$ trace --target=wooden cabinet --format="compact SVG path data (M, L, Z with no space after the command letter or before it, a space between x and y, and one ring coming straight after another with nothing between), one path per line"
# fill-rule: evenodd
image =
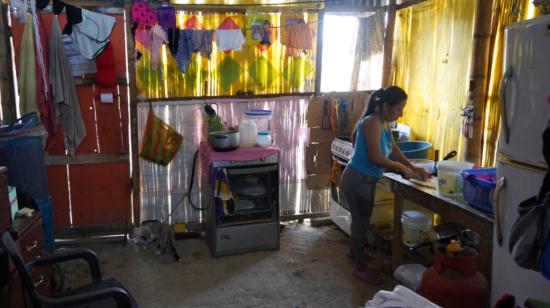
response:
M3 167L0 167L0 233L4 232L5 230L9 228L11 219L11 208L9 203L8 188L7 168Z

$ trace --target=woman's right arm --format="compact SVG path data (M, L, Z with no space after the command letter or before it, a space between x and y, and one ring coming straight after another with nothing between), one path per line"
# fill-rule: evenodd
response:
M401 172L406 179L410 179L414 176L414 172L409 168L401 163L392 160L382 155L380 149L382 129L380 123L375 119L368 119L363 126L363 131L365 136L368 153L368 157L369 161L378 166L388 169Z

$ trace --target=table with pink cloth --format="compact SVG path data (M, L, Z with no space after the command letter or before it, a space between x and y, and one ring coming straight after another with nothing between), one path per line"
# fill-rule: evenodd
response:
M231 151L214 151L210 144L206 141L202 141L199 148L199 152L201 161L203 174L207 174L210 167L214 161L228 161L241 162L259 160L280 152L280 149L274 145L264 148L259 147L245 148L241 148Z

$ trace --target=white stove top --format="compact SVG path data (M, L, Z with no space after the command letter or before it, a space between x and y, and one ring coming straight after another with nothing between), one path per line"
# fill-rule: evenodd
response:
M345 160L348 161L350 160L353 152L353 146L351 142L340 138L336 137L333 141L331 145L331 152L333 155Z

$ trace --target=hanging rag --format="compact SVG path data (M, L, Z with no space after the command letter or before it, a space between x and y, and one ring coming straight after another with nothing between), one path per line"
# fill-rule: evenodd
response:
M365 37L369 39L360 40L360 52L361 58L363 61L367 61L373 56L379 54L383 52L384 40L384 12L379 12L366 18L360 18L360 24L359 37Z
M41 55L39 58L39 49L36 50L36 62L37 102L38 109L40 112L41 121L46 130L48 135L46 139L45 150L50 151L55 144L57 129L55 110L52 100L50 88L49 73L45 68L50 66L48 64L48 50L45 48L41 48ZM47 46L47 40L44 27L39 27L39 34L40 44L35 45ZM38 24L43 24L42 15L37 14ZM39 65L41 61L43 65Z
M142 25L151 26L157 23L157 16L148 3L143 1L135 1L132 5L132 12L131 16L133 21L138 23Z
M163 27L168 28L175 28L176 26L176 13L174 7L170 6L162 6L157 8L157 16L158 24Z
M101 88L107 88L111 93L115 94L116 80L116 70L115 66L114 53L113 49L112 44L109 43L105 48L101 54L96 58L97 74L97 78L96 85ZM104 91L100 92L104 94Z
M49 49L49 73L56 112L57 122L62 125L64 134L65 147L70 155L74 157L77 149L86 136L86 130L81 112L72 72L67 58L64 52L60 26L55 16L52 20L52 30Z
M18 90L20 98L20 102L19 106L20 114L24 115L33 112L38 112L37 97L36 63L34 43L34 22L26 22L23 32L20 55L18 81Z
M141 26L136 29L135 36L135 41L139 42L145 49L150 50L151 50L151 38L150 29L148 29L142 26Z
M73 30L71 34L73 41L83 56L88 59L95 59L107 45L109 37L111 34L117 20L114 17L82 9L82 22L73 25Z
M156 25L151 28L150 32L151 48L151 66L153 70L156 70L161 46L168 43L168 36L165 30L159 25Z
M305 50L313 50L313 41L315 34L310 25L304 22L299 23L291 24L286 26L286 40L283 45L285 45L288 49L287 51L290 56L294 57L298 57Z
M218 215L218 217L222 219L226 216L230 216L236 214L236 204L234 196L230 188L228 180L227 172L225 168L219 169L213 169L213 184L214 198L216 199L217 207L216 211Z
M139 156L147 160L164 166L168 165L179 150L182 144L183 136L176 131L176 130L156 116L151 107L150 107L146 124L145 126Z
M183 30L179 30L179 36L177 54L176 52L175 57L177 65L181 72L187 72L191 59L193 53L193 49L191 39L192 41L192 35L194 30L190 29Z
M54 0L53 3L53 13L58 16L65 8L67 22L63 30L63 34L71 35L73 27L73 25L80 23L83 19L82 14L82 10L81 8L70 5L63 2Z
M12 15L16 18L16 20L23 24L27 23L27 11L28 5L26 0L10 0L9 2Z
M192 32L192 36L191 40L193 52L200 52L201 56L205 57L209 59L212 52L212 42L214 30L195 30Z
M48 6L49 2L49 0L36 0L36 6L35 6L37 10L42 10Z
M242 46L245 41L244 35L240 29L217 29L216 32L216 43L220 51L238 51L242 50Z
M32 18L34 25L34 33L35 53L36 59L37 71L41 76L40 83L37 88L42 91L39 94L37 91L37 95L43 95L47 97L49 95L48 80L46 73L46 65L44 59L44 54L41 36L40 37L40 32L43 31L41 22L40 23L36 9L36 4L35 0L30 0Z
M180 30L176 28L171 28L167 30L168 38L168 44L171 54L175 57L178 51L179 42Z

